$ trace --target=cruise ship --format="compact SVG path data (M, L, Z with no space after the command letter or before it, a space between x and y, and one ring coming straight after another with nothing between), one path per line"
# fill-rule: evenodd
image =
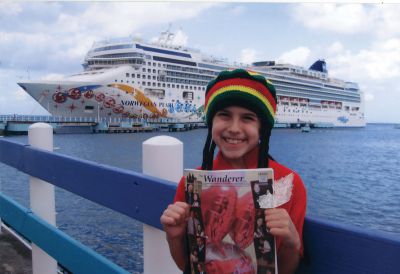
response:
M276 127L290 127L304 125L315 127L365 127L363 95L356 83L330 78L324 60L318 60L307 69L302 67L270 61L262 61L247 65L229 64L226 60L202 53L198 50L174 45L172 32L167 31L162 33L156 42L147 43L135 38L114 39L95 42L85 57L83 64L83 71L56 81L28 81L18 84L48 111L54 116L72 117L119 118L170 118L183 122L203 122L204 97L207 83L214 78L221 70L239 68L244 68L262 74L275 85L278 99L276 121Z

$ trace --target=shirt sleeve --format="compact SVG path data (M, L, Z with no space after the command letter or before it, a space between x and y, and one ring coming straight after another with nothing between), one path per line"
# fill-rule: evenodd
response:
M174 203L178 201L183 202L185 202L185 178L183 175L178 184L178 186L175 195L174 199Z
M292 220L292 221L296 228L300 238L301 242L300 254L303 255L303 228L306 211L306 190L302 181L299 175L295 173L294 185L292 197L292 205L289 214Z

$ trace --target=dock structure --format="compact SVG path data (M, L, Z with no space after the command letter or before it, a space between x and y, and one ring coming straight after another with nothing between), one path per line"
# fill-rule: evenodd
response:
M150 175L104 165L57 153L47 151L4 139L0 140L0 162L75 194L139 221L154 230L160 231L162 227L159 220L163 211L172 200L176 190L176 183L159 178L157 174ZM375 273L396 274L400 268L400 237L390 234L338 223L306 216L303 235L304 243L304 257L296 274L337 273L354 274ZM70 237L45 221L30 209L23 207L0 192L0 218L22 236L38 246L74 274L99 273L128 273L128 272ZM155 264L153 259L167 258L168 250L163 250L160 246L167 243L158 241L150 256L152 264L167 270L170 265ZM148 274L159 273L179 273L146 269L146 262L144 272ZM149 252L148 242L144 241L144 261ZM7 245L5 238L0 238L2 244ZM15 266L6 264L7 270ZM12 244L16 253L18 248ZM167 162L160 160L163 165ZM51 163L52 169L47 168ZM154 142L159 146L161 142Z
M83 117L63 117L47 116L25 115L0 115L0 135L16 135L27 134L29 126L35 123L40 122L49 123L53 128L53 132L56 134L60 134L99 133L129 133L148 132L161 130L174 131L184 131L204 127L206 126L203 122L193 121L180 121L173 119L161 118L157 119L149 118L105 118Z
M4 224L0 229L0 273L4 273L15 274L19 273L30 274L32 273L31 250L19 240L15 234L13 234Z

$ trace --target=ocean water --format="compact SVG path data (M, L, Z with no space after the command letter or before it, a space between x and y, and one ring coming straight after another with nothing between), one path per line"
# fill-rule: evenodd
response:
M400 167L400 129L395 129L393 125L381 124L370 124L361 129L314 129L309 133L303 133L295 129L275 129L271 137L270 153L276 160L298 172L302 178L307 189L307 215L389 233L400 235ZM59 228L78 240L87 245L132 273L143 273L142 240L142 224L79 197L57 188L56 195L57 224ZM57 152L136 171L141 172L142 142L158 134L167 135L180 139L184 144L184 168L192 168L200 165L202 148L206 133L205 128L190 131L171 133L167 132L123 134L54 135L54 142ZM0 164L0 190L23 205L28 206L28 187L27 176L7 166ZM27 136L4 137L22 143L27 143Z

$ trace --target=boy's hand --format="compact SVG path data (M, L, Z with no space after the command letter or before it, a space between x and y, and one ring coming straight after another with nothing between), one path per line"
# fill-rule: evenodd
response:
M190 208L188 204L184 202L175 202L174 204L170 204L164 211L162 216L160 217L160 221L167 235L167 239L171 239L178 238L182 237L186 231L186 227L189 214L189 210Z
M300 238L296 229L289 215L285 209L281 208L275 208L271 209L265 209L265 218L266 224L272 235L277 236L282 238L282 242L284 246L292 248L299 250L301 246Z

